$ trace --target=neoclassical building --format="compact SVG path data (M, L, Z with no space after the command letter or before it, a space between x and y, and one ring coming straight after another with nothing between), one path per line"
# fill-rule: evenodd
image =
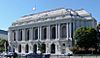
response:
M8 39L10 46L14 49L16 53L21 54L35 53L37 52L39 47L40 47L44 50L42 52L46 54L66 54L70 53L69 47L70 48L72 47L73 39L73 33L77 28L85 26L90 27L96 28L96 21L92 16L92 15L83 9L76 10L60 8L58 8L56 9L50 10L38 13L32 14L27 15L23 16L16 21L12 23L12 24L9 28L9 39Z

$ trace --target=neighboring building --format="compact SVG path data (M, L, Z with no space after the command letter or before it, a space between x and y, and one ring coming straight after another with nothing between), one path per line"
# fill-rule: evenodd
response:
M8 31L0 30L0 39L3 39L8 40Z
M92 15L83 9L77 10L67 9L61 8L57 8L59 9L55 9L51 10L38 13L34 14L27 15L22 17L18 20L17 21L12 23L12 26L9 27L9 42L11 47L15 49L15 52L19 53L17 54L22 54L33 53L33 52L35 53L38 49L38 45L41 44L43 49L43 53L50 54L66 54L70 53L69 47L70 48L72 47L73 39L73 33L77 28L85 26L90 27L96 28L96 21L92 16Z

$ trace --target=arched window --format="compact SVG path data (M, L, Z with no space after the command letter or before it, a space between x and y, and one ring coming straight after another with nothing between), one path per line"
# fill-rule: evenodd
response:
M54 27L52 27L51 32L51 39L55 39L56 37L56 28Z
M26 41L30 39L29 38L30 33L29 29L26 29Z
M38 38L38 29L35 29L35 34L34 39L37 40Z
M66 31L66 25L64 26L62 26L61 31L61 38L66 38L67 37L66 34L67 36Z
M33 46L33 52L36 53L37 51L37 45L35 43Z
M42 53L45 53L46 51L46 45L44 44L42 44L41 50L42 48Z
M43 38L41 39L46 39L47 37L47 31L46 27L44 28L43 29Z
M23 40L22 39L22 30L19 30L19 41Z
M21 53L21 45L19 45L18 50L19 53Z
M54 55L55 51L55 44L51 44L51 53L53 53Z
M20 32L20 40L22 40L22 29Z
M71 23L71 36L73 39L73 30L74 32L73 27L73 23Z
M16 49L12 48L12 52L15 52L15 50Z
M29 52L29 48L28 43L25 48L25 52L28 53Z

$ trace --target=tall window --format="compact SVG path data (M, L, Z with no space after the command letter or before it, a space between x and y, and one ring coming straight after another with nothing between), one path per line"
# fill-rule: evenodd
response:
M42 44L41 50L42 48L42 53L45 53L46 51L46 45L44 44Z
M56 27L52 27L51 32L51 39L55 39L56 37Z
M45 26L42 31L42 37L43 35L42 39L46 39L47 37L47 30Z
M73 39L73 23L71 23L71 36Z
M29 52L29 48L28 43L25 48L25 52L28 53Z
M21 46L20 44L18 49L19 53L21 53Z
M55 44L51 44L51 53L53 53L54 55L55 51Z
M20 32L20 40L22 40L22 29Z
M30 39L29 38L30 33L29 29L26 29L26 41Z
M34 39L37 40L38 38L38 28L35 29L35 34Z
M19 33L19 41L23 40L22 39L22 30L20 28Z
M36 53L37 51L37 45L35 43L33 46L33 52Z
M66 38L66 25L64 25L63 27L62 25L61 32L61 38Z

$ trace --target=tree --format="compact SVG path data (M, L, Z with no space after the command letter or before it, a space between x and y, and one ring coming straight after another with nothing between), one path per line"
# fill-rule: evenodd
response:
M5 50L5 44L6 46L7 48L8 44L7 40L0 38L0 52L6 51ZM5 42L6 42L7 43L5 43ZM7 49L6 48L6 50L7 50Z
M96 36L97 33L95 29L90 27L82 27L78 29L77 29L74 34L74 37L75 45L81 48L95 48L96 46L97 39Z

